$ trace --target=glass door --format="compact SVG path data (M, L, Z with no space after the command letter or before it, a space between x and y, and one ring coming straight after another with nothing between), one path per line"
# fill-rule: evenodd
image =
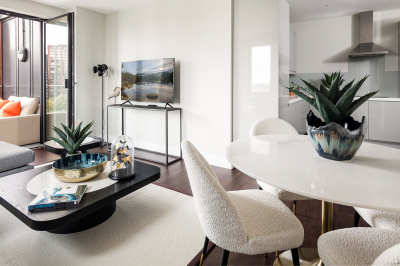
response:
M42 97L43 101L42 114L42 142L48 141L50 136L56 136L51 126L61 127L61 123L70 127L74 120L73 96L74 92L73 71L73 31L74 27L73 22L73 13L69 13L58 17L47 20L43 24L43 75L43 83Z

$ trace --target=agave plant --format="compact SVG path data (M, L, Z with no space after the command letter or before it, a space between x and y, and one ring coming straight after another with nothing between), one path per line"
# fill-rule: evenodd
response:
M92 122L88 124L84 127L81 129L82 125L82 121L75 129L74 125L73 125L69 128L63 124L61 124L64 130L64 131L54 126L52 128L56 133L59 137L60 139L52 137L49 138L51 139L58 143L67 150L68 153L72 155L72 154L76 154L78 149L82 143L85 139L92 131L88 132L88 131L93 124L93 120Z
M302 79L306 87L298 86L304 92L293 90L294 93L306 101L316 109L317 109L324 121L328 124L333 122L338 124L343 125L357 108L378 92L378 90L367 94L354 101L354 98L364 82L368 78L368 74L363 78L354 84L354 80L348 83L341 89L340 86L344 81L343 76L340 72L335 72L330 75L324 73L324 77L321 81L320 89L318 89L308 82Z

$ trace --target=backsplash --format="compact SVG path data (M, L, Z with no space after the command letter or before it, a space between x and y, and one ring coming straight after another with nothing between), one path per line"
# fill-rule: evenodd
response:
M379 90L375 97L381 97L400 98L399 77L399 71L385 71L385 56L380 56L378 57L369 57L349 58L349 66L348 68L349 72L343 72L345 81L342 86L354 79L357 81L364 77L367 73L369 77L362 86L357 95L358 96L374 91ZM304 83L300 80L303 79L314 84L319 88L320 84L320 79L324 77L322 73L298 73L289 77L290 85L292 82L299 85L304 86Z

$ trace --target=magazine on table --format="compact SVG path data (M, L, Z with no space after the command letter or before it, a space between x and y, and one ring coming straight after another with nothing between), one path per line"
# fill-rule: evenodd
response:
M87 185L71 185L71 186L51 188L46 189L41 192L28 206L28 211L34 211L53 210L62 209L75 206L79 204L84 194L87 189Z

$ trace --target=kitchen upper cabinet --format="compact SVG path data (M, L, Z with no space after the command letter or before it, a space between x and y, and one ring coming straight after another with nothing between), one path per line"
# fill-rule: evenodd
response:
M373 140L387 141L392 142L400 142L400 125L399 121L400 107L400 102L378 101L369 101L369 116L370 120L369 125L369 138Z
M289 73L291 74L295 74L297 71L297 35L294 31L290 30L289 40L290 45L289 54Z

